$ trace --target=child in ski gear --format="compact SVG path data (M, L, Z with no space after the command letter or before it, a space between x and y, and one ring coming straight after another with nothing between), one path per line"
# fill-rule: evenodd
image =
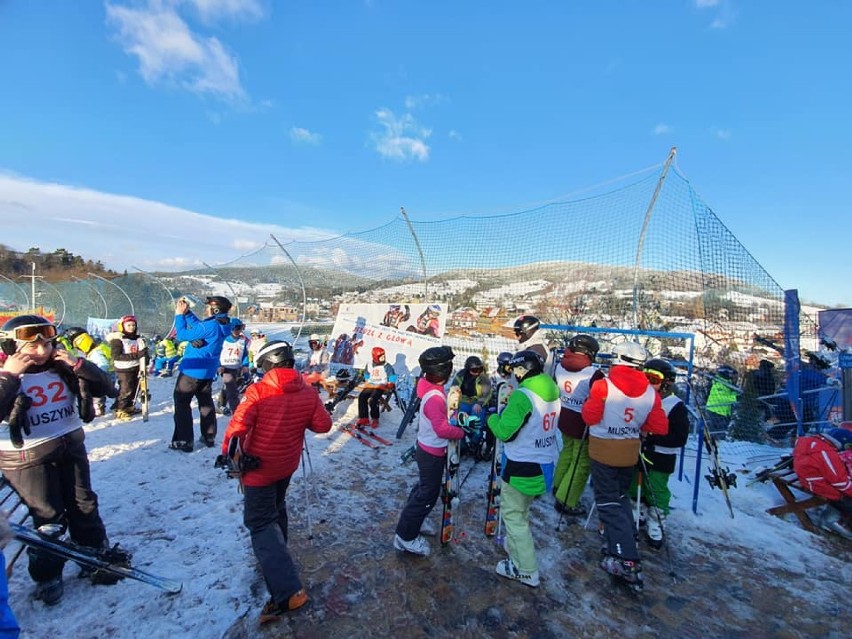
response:
M243 334L244 324L239 318L231 318L230 323L231 333L224 339L219 361L220 365L219 372L222 378L223 391L225 396L226 405L223 411L224 415L229 416L235 411L240 399L238 390L241 379L249 374L249 363L248 352L249 340Z
M401 305L397 304L391 304L384 316L380 324L387 327L398 328L401 323L408 320L410 317L410 308L408 304L404 305L404 311Z
M663 543L663 524L670 511L671 493L668 486L669 478L675 469L678 451L687 443L690 426L688 412L685 405L674 393L674 386L676 379L676 370L670 361L660 358L653 358L645 363L644 372L650 385L660 393L662 407L668 418L668 431L666 435L649 434L643 438L641 453L645 462L644 467L641 462L636 467L636 473L643 473L642 482L642 499L640 519L645 520L645 532L649 545L655 548L661 548ZM638 482L635 475L630 492L631 498L635 500L638 492Z
M587 483L590 472L590 462L588 452L588 428L581 415L582 406L589 395L591 385L604 377L603 371L592 365L599 350L599 343L591 335L579 334L571 338L554 374L555 381L560 392L561 407L558 426L561 433L563 446L556 466L554 478L556 511L566 515L577 516L585 514L585 510L580 503L580 498Z
M470 356L465 361L464 368L455 375L451 383L451 387L458 387L460 391L459 413L472 417L469 423L468 433L464 439L462 449L463 454L471 453L475 456L482 454L482 447L487 429L485 423L486 413L485 409L491 400L492 390L491 379L485 372L482 360L476 356Z
M852 540L852 432L842 428L832 428L818 435L799 436L793 451L793 467L800 481L813 493L830 501L823 511L819 521L819 526Z
M306 367L302 372L307 383L320 386L327 376L330 358L330 354L326 347L326 341L316 334L312 334L309 339L310 355Z
M434 507L439 497L446 461L448 440L458 440L464 437L464 430L449 423L447 412L447 396L443 387L452 374L454 354L451 348L444 346L427 348L419 357L421 376L417 384L416 393L420 401L417 440L414 457L418 467L418 481L412 489L398 521L393 544L395 549L427 557L431 551L428 541L420 533L427 517Z
M141 410L135 407L135 399L139 383L140 367L140 360L148 357L148 350L145 340L137 332L137 324L136 317L132 315L124 315L117 324L117 331L108 336L111 352L111 356L117 377L119 389L115 412L117 418L125 420L131 419L133 415L141 413Z
M330 431L332 422L315 388L305 384L301 376L294 368L293 349L287 341L273 340L264 345L257 355L256 363L264 372L263 378L246 390L244 401L239 404L226 430L222 446L222 454L227 455L233 438L238 438L243 453L260 459L257 467L242 474L244 490L244 523L250 532L253 548L270 595L261 615L261 620L271 620L280 615L303 606L309 600L287 547L288 535L288 516L286 506L286 492L293 474L298 468L306 431L325 433Z
M372 361L370 366L365 367L363 375L364 381L363 388L358 397L358 425L365 425L370 424L372 428L378 428L381 409L379 403L384 394L389 392L394 388L397 377L392 365L386 362L386 353L382 347L373 347L371 354ZM368 422L368 403L369 405L369 415L372 419Z
M69 530L71 539L78 544L95 548L108 547L107 535L98 510L98 498L91 486L90 471L83 426L94 418L93 396L107 395L112 386L111 380L94 364L55 346L56 327L44 317L33 315L20 315L6 322L0 333L0 346L8 357L0 374L0 419L8 420L10 439L0 441L0 471L30 510L35 528L47 535L59 537ZM37 583L36 596L49 605L57 605L63 594L62 573L65 559L28 549L30 577ZM98 583L112 583L116 581L97 572Z
M174 365L177 363L181 356L176 345L174 338L168 336L157 342L155 349L154 374L160 377L167 377L171 376Z
M542 359L543 363L543 370L548 372L552 370L553 364L553 355L549 348L544 336L539 330L540 326L540 322L537 317L530 315L523 315L516 320L513 327L514 333L519 343L519 350L532 350L538 354Z
M559 390L554 381L543 372L543 361L537 351L523 350L513 357L510 364L519 386L513 391L502 414L492 414L488 419L488 427L503 444L504 463L502 468L501 509L506 531L505 549L510 557L497 563L496 572L501 576L519 581L529 587L537 587L540 582L534 543L529 524L529 510L534 498L551 490L555 463L558 456L558 445L556 427L560 407Z
M708 422L707 426L711 432L715 434L720 433L724 435L727 431L732 415L734 406L738 401L739 390L736 385L738 375L736 370L732 367L727 365L723 365L718 368L712 382L705 408L706 417Z
M434 337L438 337L440 333L440 323L439 319L441 312L441 306L437 304L431 304L418 317L415 323L408 326L406 331Z
M228 299L220 296L207 297L205 308L205 319L199 319L190 309L187 301L183 297L176 303L175 328L177 340L189 342L179 365L179 372L174 391L174 431L169 448L185 452L193 452L193 421L191 403L194 396L197 400L200 416L201 444L210 447L214 447L217 430L215 406L212 394L212 385L215 378L224 339L231 332L228 314L232 305Z
M647 351L636 342L623 342L614 347L609 377L595 382L581 411L582 417L589 426L589 452L595 501L604 535L603 557L599 565L605 572L620 578L638 591L643 585L640 557L634 536L635 525L629 491L640 450L640 435L644 433L664 435L668 432L668 425L659 394L651 387L642 369L648 356Z
M113 384L107 396L95 397L95 406L96 416L103 416L106 411L106 397L116 398L119 390L114 387L115 376L110 345L102 342L97 342L82 328L73 327L67 330L66 334L72 342L73 347L79 351L85 359L92 362L108 375Z
M268 339L259 329L252 329L249 334L250 339L248 351L249 357L249 364L252 374L254 374L254 369L258 368L255 362L258 351L267 343Z

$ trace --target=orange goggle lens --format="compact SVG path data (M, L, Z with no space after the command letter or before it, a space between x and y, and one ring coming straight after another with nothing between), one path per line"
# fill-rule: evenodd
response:
M645 369L644 372L650 384L658 384L662 383L664 379L664 375L658 371L650 369Z
M40 324L38 325L27 325L18 327L14 329L14 339L18 341L29 342L33 342L40 339L45 340L51 340L57 337L57 330L55 326L51 324Z

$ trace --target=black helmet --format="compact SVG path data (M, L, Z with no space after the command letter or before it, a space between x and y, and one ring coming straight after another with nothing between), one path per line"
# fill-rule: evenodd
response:
M526 377L543 373L544 363L539 355L534 350L523 350L514 355L510 361L509 365L515 374L519 381L523 381ZM520 368L526 371L519 377L516 370Z
M51 341L57 337L57 330L55 325L45 318L37 315L20 315L10 319L3 325L0 337L0 346L6 355L13 355L17 349L16 340L27 342L40 338Z
M523 315L514 322L514 332L521 342L528 340L538 329L540 325L539 319L530 315Z
M274 340L265 344L259 351L255 359L255 364L265 372L277 367L292 368L295 361L293 350L289 342L282 340Z
M721 365L717 370L716 375L734 384L736 383L737 378L738 374L736 370L731 366L727 365Z
M500 352L497 357L497 373L507 378L511 373L511 368L509 364L513 356L510 352Z
M451 348L447 346L439 346L426 349L419 357L419 362L423 376L429 381L435 383L443 383L450 377L453 367L454 354Z
M210 296L206 298L206 304L209 305L215 314L228 313L232 307L232 303L226 297L220 296Z
M70 327L63 332L67 338L73 343L74 340L81 335L87 332L85 328L79 327Z
M481 372L484 368L482 360L476 356L469 356L465 361L464 368L466 371L470 371L473 369L477 369Z
M589 335L585 334L579 334L574 336L569 340L567 349L575 353L580 353L588 355L591 360L595 359L600 349L599 344L596 339Z
M650 371L652 371L651 375L657 374L662 377L661 391L666 390L672 386L676 380L676 370L672 363L665 359L659 358L654 358L646 361L644 367L646 374Z

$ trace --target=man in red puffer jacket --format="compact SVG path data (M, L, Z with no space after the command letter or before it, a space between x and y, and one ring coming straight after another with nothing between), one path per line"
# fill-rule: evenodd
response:
M244 489L244 523L250 532L253 548L271 596L260 616L261 623L277 620L283 614L301 607L309 601L287 548L288 522L285 496L291 477L298 468L306 429L319 433L329 432L333 422L314 387L305 384L302 377L294 368L295 359L291 345L287 341L275 340L264 345L257 354L255 364L265 372L262 380L248 387L243 402L239 404L225 433L222 450L225 456L231 448L231 439L238 438L244 459L255 458L254 468L244 467L242 478Z

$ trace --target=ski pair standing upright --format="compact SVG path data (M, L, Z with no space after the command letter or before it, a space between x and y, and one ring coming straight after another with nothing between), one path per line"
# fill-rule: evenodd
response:
M420 532L424 522L436 504L443 488L446 484L448 451L450 441L458 441L464 437L464 429L451 424L448 415L448 401L443 387L452 374L454 354L451 348L443 346L426 349L420 356L421 377L418 381L416 392L420 402L417 438L414 456L418 466L418 481L411 491L397 523L394 539L394 547L399 550L427 557L431 551L430 545ZM449 503L451 524L453 496L445 490L445 509ZM451 534L445 525L442 516L442 526L445 534Z

